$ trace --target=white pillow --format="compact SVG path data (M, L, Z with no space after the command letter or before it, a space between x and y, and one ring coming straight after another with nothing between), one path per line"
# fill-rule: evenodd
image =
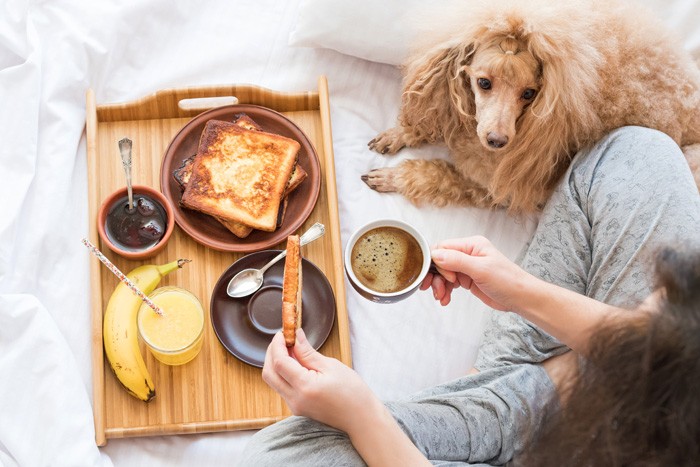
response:
M289 45L294 46L331 49L349 55L372 61L396 65L401 64L409 52L409 48L420 27L414 22L422 17L421 11L441 4L444 0L428 2L424 0L301 0L298 19L289 37ZM700 2L696 0L635 0L657 12L659 16L681 39L686 47L696 59L700 59Z
M399 65L408 54L408 47L413 35L413 28L405 24L408 17L414 15L413 11L425 4L425 0L301 0L298 19L289 37L289 45L294 46L331 49L349 55L376 62Z

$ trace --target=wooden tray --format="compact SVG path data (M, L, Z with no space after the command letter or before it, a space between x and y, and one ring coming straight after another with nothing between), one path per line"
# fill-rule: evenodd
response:
M96 220L100 203L109 194L125 184L117 143L120 138L128 137L134 140L132 182L158 188L161 159L171 139L195 115L213 106L209 98L233 96L241 103L261 105L281 112L301 127L313 143L319 156L322 174L321 190L314 211L298 231L303 231L315 222L323 222L327 229L326 236L303 248L303 254L323 271L331 283L337 302L337 315L331 335L319 351L351 365L351 360L331 133L328 86L325 76L318 79L318 91L288 94L247 85L220 86L165 90L133 102L122 104L96 105L94 93L88 90L86 118L90 239L122 270L127 272L137 266L150 263L162 264L180 258L190 258L193 262L164 278L160 285L176 285L186 288L199 297L206 310L205 342L202 351L194 361L181 367L170 367L159 363L147 352L143 343L141 348L154 381L157 395L150 403L145 403L129 395L116 378L104 357L102 337L102 316L107 302L118 281L116 277L93 257L90 261L92 314L94 416L97 445L104 445L109 438L224 431L261 428L291 415L283 400L265 384L261 377L261 370L243 363L228 353L220 344L211 326L209 310L212 289L222 272L244 254L220 252L197 244L177 226L166 248L156 256L144 261L127 260L111 252L98 238ZM230 99L215 104L231 104ZM282 243L270 248L284 248Z

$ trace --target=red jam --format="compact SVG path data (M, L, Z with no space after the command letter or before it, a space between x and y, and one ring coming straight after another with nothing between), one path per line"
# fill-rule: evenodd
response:
M138 194L133 197L134 204L133 208L129 209L128 197L124 196L116 201L107 214L105 225L105 231L110 241L120 249L133 252L146 250L158 244L165 234L167 223L166 211L160 203L147 195Z

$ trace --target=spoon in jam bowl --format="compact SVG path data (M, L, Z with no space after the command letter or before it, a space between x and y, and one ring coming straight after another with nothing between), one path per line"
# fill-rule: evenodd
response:
M264 272L273 265L286 256L287 252L285 249L260 269L250 268L242 270L235 275L229 282L226 289L229 296L233 298L240 298L248 296L254 293L262 286ZM321 237L325 232L325 226L320 223L314 223L300 238L300 245L303 246Z
M128 211L133 213L134 207L131 175L132 163L132 141L128 138L123 138L118 143L123 166L125 172L128 196Z

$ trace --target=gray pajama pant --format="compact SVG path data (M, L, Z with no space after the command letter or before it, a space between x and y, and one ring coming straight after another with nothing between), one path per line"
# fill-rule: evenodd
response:
M527 271L543 279L610 304L630 308L637 306L653 289L651 265L655 254L661 246L693 243L700 246L700 197L681 151L666 134L639 127L626 127L613 132L593 146L579 152L545 207L536 231L520 262ZM554 338L513 313L494 312L485 332L475 367L481 372L421 392L406 400L386 404L401 427L419 449L436 465L502 465L526 448L538 429L559 407L554 386L539 362L569 350ZM344 433L303 417L291 417L256 433L244 452L242 466L352 466L364 464Z

